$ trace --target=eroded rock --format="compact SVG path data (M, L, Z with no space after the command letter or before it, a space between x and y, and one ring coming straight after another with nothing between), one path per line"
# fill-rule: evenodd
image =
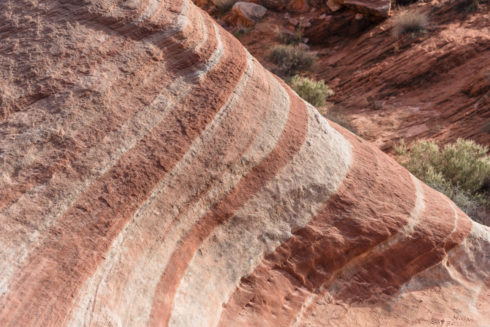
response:
M258 4L245 2L240 1L234 4L232 8L231 14L226 18L227 21L235 25L240 26L253 26L258 21L266 14L267 10L266 8Z
M59 1L46 0L41 3L0 1L0 12L5 13L0 63L4 98L0 128L0 326L330 326L426 325L443 321L449 325L485 325L489 316L489 229L471 221L449 199L420 182L377 148L323 117L298 97L287 85L262 67L237 41L188 0L141 1L138 6L120 5L119 1L90 0L61 5Z
M344 5L355 9L360 12L376 16L384 17L388 17L391 7L391 0L342 0Z

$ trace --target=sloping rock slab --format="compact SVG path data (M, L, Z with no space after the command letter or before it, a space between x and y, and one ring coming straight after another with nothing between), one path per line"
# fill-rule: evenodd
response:
M230 34L218 26L210 17L187 0L139 1L123 6L117 0L41 1L0 1L3 16L0 55L1 90L0 147L0 326L327 326L470 325L489 325L490 229L473 222L446 197L423 184L377 148L321 116L282 81L262 67Z

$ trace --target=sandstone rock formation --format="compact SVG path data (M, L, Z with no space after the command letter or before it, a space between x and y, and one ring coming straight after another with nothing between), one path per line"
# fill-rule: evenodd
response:
M188 0L86 0L0 1L3 22L0 55L1 90L0 159L0 326L370 326L425 325L442 322L458 326L487 325L489 313L490 229L473 222L448 199L423 184L372 145L322 118L317 111L298 98L283 82L267 71L231 36Z
M371 14L377 16L384 17L388 17L391 7L391 0L343 0L343 4L346 6L356 8L356 10L362 13Z
M231 23L238 26L252 26L266 14L267 10L266 8L258 4L239 1L233 5L232 9L226 20Z
M389 14L391 7L391 0L327 0L327 6L334 12L338 10L343 6L349 7L354 9L359 12L386 18Z
M481 2L478 10L468 13L464 11L471 2L444 0L438 4L420 1L407 7L398 7L391 11L392 18L384 19L369 15L360 14L353 10L340 10L332 14L322 12L329 9L316 7L315 11L299 15L282 12L271 12L251 30L240 36L240 41L261 63L271 69L275 66L267 60L268 49L283 41L278 36L286 32L300 35L308 40L307 44L318 56L318 61L311 75L314 79L323 80L335 91L335 96L329 98L334 111L364 138L375 143L381 149L390 153L402 138L408 143L418 139L430 138L441 144L453 143L459 138L471 139L481 144L490 145L490 3ZM393 37L393 28L397 17L407 11L426 13L429 18L429 30L418 35L404 35L399 38ZM299 22L301 18L311 24L302 30Z
M490 5L469 15L459 11L457 2L448 1L439 6L421 3L415 4L407 10L420 10L428 15L431 27L429 31L415 37L407 35L397 39L391 35L396 16L403 12L396 12L393 17L376 26L371 27L342 43L337 41L347 39L330 34L324 29L323 34L314 20L311 29L304 34L313 42L318 41L341 45L322 58L318 66L317 79L324 79L337 93L332 99L358 130L362 136L376 143L381 149L388 150L402 138L409 142L422 138L431 138L442 144L453 142L458 138L472 139L481 144L490 144L490 10ZM370 97L384 102L382 110L371 110ZM363 19L357 23L362 27Z

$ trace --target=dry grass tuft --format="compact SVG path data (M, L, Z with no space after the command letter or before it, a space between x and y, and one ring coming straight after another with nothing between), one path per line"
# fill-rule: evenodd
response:
M429 24L429 20L427 14L419 12L413 11L411 12L406 12L395 18L394 23L393 32L393 36L397 38L401 37L402 35L410 33L413 34L419 33L427 30Z
M278 45L273 47L269 53L268 59L275 64L278 68L274 71L282 76L292 76L299 72L311 70L316 61L316 56L298 47L289 45Z

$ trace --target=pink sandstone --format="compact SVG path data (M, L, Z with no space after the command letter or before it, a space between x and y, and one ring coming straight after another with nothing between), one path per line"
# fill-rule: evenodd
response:
M490 230L472 221L447 198L425 185L372 145L324 118L276 77L267 71L229 34L188 0L84 0L20 0L0 2L2 43L0 47L0 307L0 326L427 326L435 323L456 326L483 326L489 324Z

